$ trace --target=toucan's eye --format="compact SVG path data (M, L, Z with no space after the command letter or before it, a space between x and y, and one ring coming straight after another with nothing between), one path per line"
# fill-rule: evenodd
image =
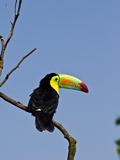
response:
M56 83L58 80L58 78L55 78Z

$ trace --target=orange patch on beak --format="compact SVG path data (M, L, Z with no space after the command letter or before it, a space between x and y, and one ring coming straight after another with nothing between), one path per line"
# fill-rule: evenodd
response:
M75 85L74 82L71 81L66 79L62 79L61 82L64 86L65 84L74 86Z

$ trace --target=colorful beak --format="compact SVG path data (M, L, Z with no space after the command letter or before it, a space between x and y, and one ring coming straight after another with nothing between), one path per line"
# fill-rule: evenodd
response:
M60 79L59 82L59 86L60 88L64 88L76 90L82 91L88 93L89 91L86 85L79 79L73 76L72 76L65 74L59 74Z

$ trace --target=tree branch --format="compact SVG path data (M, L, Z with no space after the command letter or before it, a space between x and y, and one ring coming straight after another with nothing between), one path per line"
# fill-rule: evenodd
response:
M8 73L4 79L0 84L0 87L3 86L3 85L8 79L11 74L18 68L19 68L20 64L29 56L37 49L35 48L32 50L22 58L16 66Z
M1 44L1 48L0 61L0 75L1 75L3 67L4 63L3 65L4 62L4 60L3 56L4 58L5 46L5 42L1 34L0 36Z
M20 14L21 4L22 4L22 0L19 0L19 2L16 0L15 3L15 8L14 6L15 10L14 8L15 12L13 23L10 18L10 20L11 26L12 24L10 31L10 32L7 39L5 40L7 41L4 40L2 35L0 35L1 44L1 48L0 61L0 75L1 75L3 67L5 66L3 66L4 60L4 56L6 48L13 35L16 23ZM17 7L17 2L18 4L18 10ZM9 10L8 13L9 15Z
M68 156L67 160L74 160L75 155L76 151L76 140L72 137L71 136L63 126L59 123L53 120L53 122L56 128L57 128L61 131L64 136L68 141L69 145L68 150ZM0 92L0 97L9 103L17 107L18 108L23 110L29 113L33 113L29 111L27 106L24 105L18 101L16 101L13 99L4 94L5 93Z
M27 112L29 112L27 108L27 106L25 106L21 103L17 101L16 101L13 99L4 94L5 93L0 92L0 97L9 103Z
M56 128L57 128L61 131L64 136L68 141L69 145L68 150L68 156L67 160L74 160L75 155L76 151L76 145L77 141L72 137L71 136L63 126L59 123L53 120L53 122Z
M5 50L5 42L2 35L0 35L1 45L1 55L0 59L4 58L3 57L3 54Z
M14 19L12 23L11 29L7 39L5 43L5 49L7 47L7 45L12 37L14 32L15 25L20 14L20 9L21 9L22 0L19 0L19 4L18 4L18 10L16 9L17 8L17 0L16 0L16 2L15 2L15 7L14 8L15 8L15 13L14 13L15 15L14 15ZM17 11L16 10L17 10ZM11 22L11 21L10 22Z

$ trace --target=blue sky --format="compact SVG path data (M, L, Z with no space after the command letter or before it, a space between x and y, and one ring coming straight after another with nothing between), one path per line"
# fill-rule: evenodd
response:
M114 121L120 114L120 100L119 96L120 92L120 76L119 72L120 64L120 1L106 0L97 1L93 0L75 1L70 0L62 1L49 0L42 1L40 0L39 2L23 1L20 18L19 19L16 26L14 36L9 45L6 51L4 68L2 77L3 79L8 71L12 69L23 56L35 47L38 48L36 52L24 61L18 70L12 74L9 81L0 89L11 97L27 105L30 93L38 86L40 79L48 73L52 72L61 73L65 73L76 76L84 81L90 90L89 95L81 92L62 89L60 93L60 99L58 108L56 113L54 119L62 124L77 141L77 151L75 159L78 160L94 159L101 160L117 160L118 158L115 152L115 147L114 140L120 137L120 128L115 126ZM68 145L62 134L56 129L53 133L45 132L40 133L35 128L34 119L31 115L12 106L1 99L0 101L1 105L0 110L1 110L0 121L1 130L0 147L0 159L6 160L8 159L27 160L40 159L44 160L51 159L55 159L59 160L66 159L67 155L67 149ZM0 33L6 38L9 32L10 26L9 19L5 5L7 2L12 18L13 14L13 3L6 1L0 1Z

